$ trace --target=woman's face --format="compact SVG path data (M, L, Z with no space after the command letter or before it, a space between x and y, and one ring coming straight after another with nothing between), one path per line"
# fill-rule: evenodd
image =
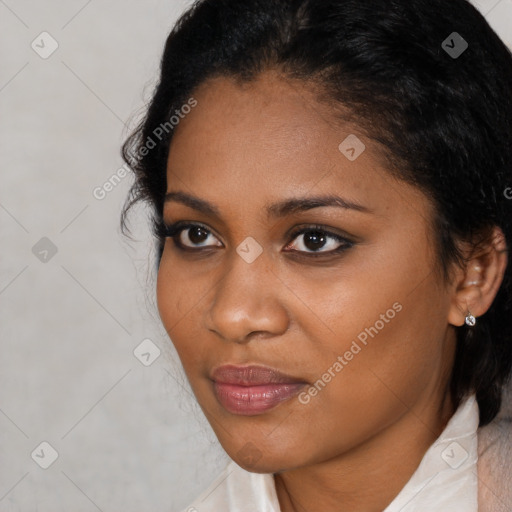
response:
M194 94L197 104L175 129L168 160L167 193L181 193L210 204L215 213L185 204L178 195L166 201L163 214L166 225L184 220L204 228L184 228L175 238L186 248L180 251L171 238L167 238L156 283L160 317L176 348L195 395L224 449L240 465L255 472L276 472L325 461L364 444L408 417L410 432L435 428L453 361L454 329L447 321L452 292L438 277L431 225L432 209L427 197L414 188L391 177L382 167L374 142L360 134L355 126L344 125L304 86L282 80L275 72L265 72L255 82L241 86L230 78L216 78L204 83ZM214 384L212 370L225 365L264 365L290 376L303 384L241 385ZM339 196L339 204L279 209L276 205L290 201Z

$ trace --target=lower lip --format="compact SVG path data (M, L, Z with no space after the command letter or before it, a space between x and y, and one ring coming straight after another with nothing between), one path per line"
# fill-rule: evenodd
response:
M273 384L246 386L214 382L215 393L219 401L225 409L232 413L242 415L253 415L260 414L295 396L299 390L305 386L305 383Z

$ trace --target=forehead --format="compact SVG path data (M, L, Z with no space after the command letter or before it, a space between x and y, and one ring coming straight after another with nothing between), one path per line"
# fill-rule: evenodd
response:
M411 187L397 182L383 167L377 144L362 133L354 123L345 122L339 115L340 110L316 99L316 91L305 83L287 80L275 72L265 72L252 82L240 83L229 77L216 77L205 82L192 93L198 105L181 120L174 133L169 152L167 175L167 191L182 190L227 206L244 203L246 210L262 211L262 206L287 197L335 193L355 202L368 203L370 208L389 208L389 203L404 199L403 190L395 197L397 187ZM408 190L414 195L418 195L418 190Z

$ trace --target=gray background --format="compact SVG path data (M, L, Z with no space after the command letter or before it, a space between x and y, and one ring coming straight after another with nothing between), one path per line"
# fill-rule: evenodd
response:
M118 226L120 209L132 180L127 176L100 201L92 194L122 166L118 147L138 119L155 83L163 43L177 16L191 3L185 0L107 1L88 0L48 1L0 0L0 242L3 250L0 262L0 512L23 511L177 511L189 504L228 461L191 394L171 344L159 321L154 294L153 251L144 207L139 207L131 214L134 241L121 237ZM474 1L507 44L512 47L512 0ZM52 450L41 442L48 442L59 456L46 470L41 467L52 461ZM136 358L134 351L144 339L151 339L139 351L147 355ZM59 47L48 57L53 44Z

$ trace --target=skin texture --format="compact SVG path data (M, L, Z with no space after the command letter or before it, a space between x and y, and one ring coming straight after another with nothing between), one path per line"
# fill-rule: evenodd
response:
M193 92L198 104L177 127L170 148L167 175L167 192L184 192L215 204L221 218L202 213L173 200L164 204L164 222L188 221L202 224L212 234L197 241L186 228L179 237L183 244L199 250L183 253L167 238L157 280L157 299L161 319L177 351L197 399L225 451L241 466L252 472L275 473L276 490L283 511L323 510L382 511L402 489L455 410L447 391L454 353L456 325L462 325L469 306L475 317L486 312L502 280L506 261L496 251L469 261L467 269L453 269L453 281L445 284L439 274L431 226L433 208L427 196L413 187L391 177L382 164L375 142L333 116L327 105L316 102L314 91L303 84L284 80L276 71L265 71L252 83L240 85L227 76L210 79ZM402 307L361 349L307 404L295 397L260 415L244 416L227 412L216 399L209 375L213 368L227 363L267 365L314 385L367 327L373 326L397 302ZM332 207L316 208L278 218L266 218L265 206L286 199L334 194L367 207L368 212ZM291 229L316 223L355 242L342 253L315 258L303 235L289 236ZM367 148L354 162L347 159L337 147L349 134L356 134ZM235 250L249 235L262 247L262 253L249 264ZM329 236L317 252L334 250L341 244ZM257 455L252 465L246 456L248 451Z

